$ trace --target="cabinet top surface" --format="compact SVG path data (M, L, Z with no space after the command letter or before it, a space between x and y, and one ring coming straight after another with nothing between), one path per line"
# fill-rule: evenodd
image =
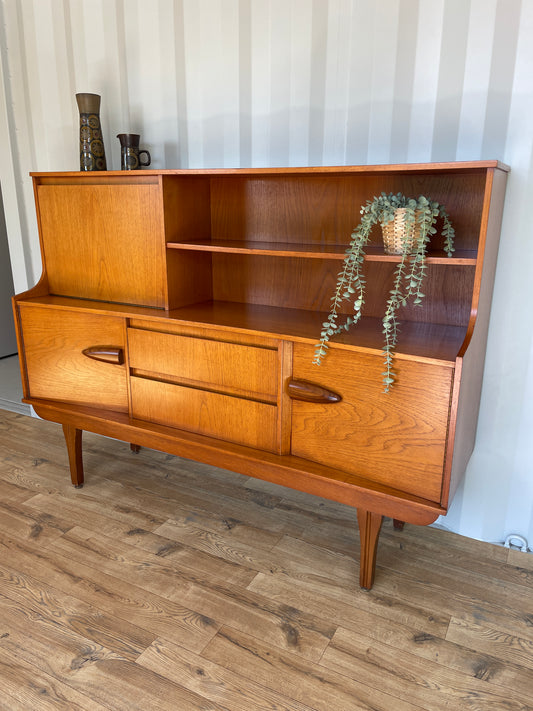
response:
M507 172L511 169L506 165L496 160L487 160L483 161L470 161L426 163L392 164L353 166L272 167L256 168L184 169L169 169L133 171L80 171L30 172L31 177L52 176L92 176L120 176L131 175L136 176L143 175L150 176L219 175L312 175L397 172L401 173L410 172L431 172L435 171L466 172L477 170L498 169Z

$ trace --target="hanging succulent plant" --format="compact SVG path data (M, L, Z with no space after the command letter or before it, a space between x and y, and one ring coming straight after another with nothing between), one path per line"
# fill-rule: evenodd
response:
M439 216L443 221L444 249L448 256L452 257L455 232L445 208L440 204L425 197L409 198L400 193L382 193L379 197L375 197L362 207L360 224L355 228L340 271L328 318L323 324L320 341L316 347L314 363L319 365L326 354L331 337L351 328L360 320L365 300L366 283L363 268L365 257L365 248L370 240L371 229L377 224L381 224L384 234L385 253L400 255L383 318L384 347L383 352L385 369L383 373L384 391L388 392L395 382L395 374L393 370L393 360L399 332L397 315L400 307L405 306L409 300L418 305L423 300L422 286L426 271L427 247L432 235L436 234L435 224ZM339 323L341 305L345 301L353 302L353 313L345 318L344 323Z

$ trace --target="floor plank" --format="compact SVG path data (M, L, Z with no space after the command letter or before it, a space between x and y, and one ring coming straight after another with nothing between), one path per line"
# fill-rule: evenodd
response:
M81 635L95 643L106 647L124 658L135 660L155 638L155 634L118 617L104 613L101 609L92 606L71 595L63 593L28 575L22 574L0 565L0 607L5 614L17 612L37 627L49 629L53 631L60 629L71 634Z
M112 541L96 534L73 529L60 540L51 544L50 548L68 557L77 551L86 565L100 571L111 572L125 583L129 582L188 608L194 601L194 610L200 615L209 615L216 627L223 619L230 620L242 631L256 631L281 648L292 651L306 658L319 659L336 629L316 617L274 602L236 585L232 575L226 580L215 571L212 575L183 568L172 568L164 561L143 551L139 552L133 547L115 546Z
M282 711L311 711L311 707L288 698L220 665L210 662L202 656L194 655L180 647L165 640L156 640L143 654L138 660L139 664L163 674L174 681L201 695L236 711L271 711L275 709Z
M454 634L448 631L452 624L440 629L426 625L416 626L417 621L411 618L402 623L394 621L376 606L374 612L357 604L349 605L331 600L328 606L328 617L340 627L362 636L375 643L382 643L395 650L400 659L406 653L428 662L436 663L465 677L481 678L505 689L511 687L527 696L533 689L533 674L529 667L530 657L524 666L509 654L498 653L496 646L491 644L476 645L476 639L466 639L454 641ZM324 603L322 596L301 588L289 590L278 581L275 585L265 577L253 581L250 587L266 595L278 595L285 599L293 597L299 600L301 608L315 613L323 607ZM455 628L456 621L450 620ZM526 653L526 647L521 652Z
M340 674L321 665L311 666L307 661L286 653L273 649L256 638L225 627L213 639L202 653L203 657L251 680L255 680L268 689L275 690L292 699L309 705L317 711L344 711L348 709L360 711L392 711L415 711L421 707L382 692L380 686L372 687L359 680L357 670L350 677Z
M27 575L31 575L42 584L49 585L75 597L101 610L156 634L169 635L171 639L178 637L181 643L192 651L200 651L216 632L217 627L213 620L186 607L128 582L123 582L120 578L95 569L79 561L76 551L67 557L42 548L37 554L30 545L0 536L0 555L3 563ZM172 575L168 575L168 587L172 586Z
M501 629L495 628L485 624L476 623L462 619L452 618L447 634L447 639L468 648L474 648L483 652L488 652L503 660L513 662L533 672L533 639L524 639ZM533 673L529 675L531 687L533 693Z
M151 523L142 520L143 513L117 504L109 507L93 498L81 497L74 503L57 500L56 496L37 495L23 505L30 507L34 507L46 515L53 515L53 511L61 511L63 516L75 516L78 532L82 529L104 535L114 543L126 546L127 551L130 547L139 548L158 557L159 564L164 560L167 564L190 568L195 571L205 570L209 575L218 575L237 584L246 584L253 576L255 572L242 566L203 552L193 547L180 544L167 537L154 533L149 529L158 527L158 522L152 519ZM68 546L66 540L62 542L63 548ZM122 510L115 515L116 507ZM70 539L76 534L70 532Z
M108 711L109 707L100 705L95 699L80 693L60 681L55 677L42 672L37 668L23 661L18 651L12 654L6 651L3 644L0 648L0 708L10 711L37 709L41 711Z
M533 701L533 695L526 697L517 695L514 688L486 683L483 679L459 677L441 664L422 659L405 651L399 654L389 646L349 630L339 627L320 663L337 672L350 676L354 674L370 686L378 687L400 699L411 702L431 711L446 711L451 708L469 709L489 708L522 710Z

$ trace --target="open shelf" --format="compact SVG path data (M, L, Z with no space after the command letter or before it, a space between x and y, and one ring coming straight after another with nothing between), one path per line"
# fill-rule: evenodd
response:
M169 249L201 252L292 257L343 260L348 246L347 244L302 244L296 243L234 240L194 240L185 242L170 242L166 244ZM477 256L475 250L456 250L452 257L448 257L442 250L428 250L427 263L436 264L475 265ZM370 245L366 248L366 261L383 261L396 262L400 261L400 255L385 254L382 246Z
M108 303L68 297L46 295L25 300L29 304L41 305L50 308L69 308L88 313L111 313L116 316L144 320L206 326L215 329L233 329L242 333L265 334L294 341L314 344L318 342L322 325L327 317L327 313L298 309L219 301L206 301L167 311L152 308ZM401 320L397 352L397 357L453 364L465 340L467 327ZM382 323L380 318L362 317L359 323L348 332L335 336L330 344L340 348L359 349L381 353L383 344Z
M209 301L179 308L168 313L171 319L194 323L201 323L207 326L228 328L255 333L266 333L283 338L289 338L294 341L318 343L323 321L328 317L326 313L297 309L227 302ZM400 332L397 351L398 357L435 360L447 363L454 363L464 341L466 333L466 327L417 322L403 321L400 325ZM383 344L382 323L380 318L362 317L359 323L348 332L334 337L330 344L338 347L357 348L381 353Z

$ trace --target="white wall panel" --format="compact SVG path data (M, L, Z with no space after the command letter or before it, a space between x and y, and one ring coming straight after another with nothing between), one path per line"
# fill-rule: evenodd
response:
M313 96L318 107L322 103L323 126L319 128L318 136L323 135L323 151L318 163L342 164L345 159L347 147L347 137L350 131L350 118L347 111L352 90L351 83L353 76L351 69L353 65L352 58L352 38L354 18L352 1L336 2L335 12L328 17L326 25L327 29L320 41L311 46L314 57L315 66L322 64L321 71L312 72L311 79L313 83ZM328 52L327 46L335 46L336 52ZM315 154L318 158L319 147L317 145ZM319 115L317 110L316 123L319 124Z
M394 98L392 112L390 163L404 163L408 161L410 122L413 103L413 96L416 61L416 41L418 29L418 0L402 0L399 10L397 51L393 68L394 76Z
M528 289L533 271L533 238L529 207L533 186L533 0L0 0L0 131L4 151L0 158L0 171L16 290L34 283L40 273L38 241L29 171L78 169L78 115L75 92L92 92L102 94L102 120L108 167L120 168L118 132L137 132L152 154L153 168L349 164L498 158L511 165L491 326L477 445L463 486L444 525L476 537L500 541L510 531L526 535L533 547L533 491L531 433L533 422L533 320Z
M435 120L431 160L433 161L448 160L450 156L456 156L464 79L466 51L468 39L469 3L462 0L447 0L442 23L442 40L440 50L439 67L435 108Z
M246 75L249 82L246 86L246 90L249 94L251 111L250 119L251 127L251 153L253 166L270 165L269 145L270 141L270 120L271 70L270 3L251 3L248 19L250 23L250 37L249 52L250 72ZM244 57L241 65L245 66Z
M30 45L28 53L26 49L22 8L19 3L3 3L0 7L1 11L2 51L2 84L6 113L3 129L7 134L2 137L2 144L9 148L11 156L2 156L0 167L2 171L0 177L4 202L15 290L24 289L33 284L40 273L40 262L39 245L36 233L36 219L30 208L32 197L31 181L25 176L32 165L37 165L33 116L38 116L38 110L30 90L28 73L36 61ZM43 131L48 118L42 117ZM31 34L32 26L26 28L26 35Z
M503 153L505 148L511 102L514 82L513 78L516 68L516 54L519 38L521 16L523 7L525 13L531 0L524 0L524 4L519 0L498 0L496 12L495 31L490 60L491 70L488 90L486 118L484 123L482 151L485 155Z
M437 105L438 83L443 28L444 0L433 0L429 2L419 2L417 37L416 35L416 62L415 62L408 145L408 162L431 161L435 120Z
M491 62L489 61L494 35L497 0L471 0L463 77L463 84L461 94L461 112L458 129L458 136L457 155L463 156L465 160L482 155L483 131L479 129L484 125L487 107L487 101L490 79Z
M326 95L326 84L328 60L328 50L330 19L328 12L330 3L312 0L311 31L310 88L309 109L310 113L309 122L309 149L308 156L310 165L320 165L324 162L324 148L325 126L327 114ZM333 4L338 7L339 1ZM343 3L339 0L342 8Z
M373 3L369 3L365 0L354 0L352 4L353 8L350 19L351 33L349 39L349 52L345 55L349 62L344 61L337 71L342 72L343 65L350 78L349 93L347 100L347 128L345 161L341 155L336 163L366 164L368 160L368 139L370 131L370 118L371 106L369 98L371 93L372 81L372 55L370 51L371 46L368 40L379 42L379 38L373 38L370 33L373 21ZM344 107L339 107L340 112L344 112ZM344 18L339 18L339 22L344 22ZM360 37L366 37L365 41L361 41Z
M290 81L289 88L289 101L290 111L288 131L288 140L289 158L287 165L296 166L309 164L309 142L310 112L309 103L311 79L311 58L313 50L311 29L312 23L312 4L307 0L293 0L290 7L290 33L288 39Z
M399 18L399 0L381 0L373 4L373 14L372 23L369 29L369 36L373 37L373 46L371 52L371 83L369 99L370 106L367 163L388 163L390 158L392 131L392 123L395 101L395 85L393 79L395 75L395 64L397 53L397 45L401 38L398 22Z

